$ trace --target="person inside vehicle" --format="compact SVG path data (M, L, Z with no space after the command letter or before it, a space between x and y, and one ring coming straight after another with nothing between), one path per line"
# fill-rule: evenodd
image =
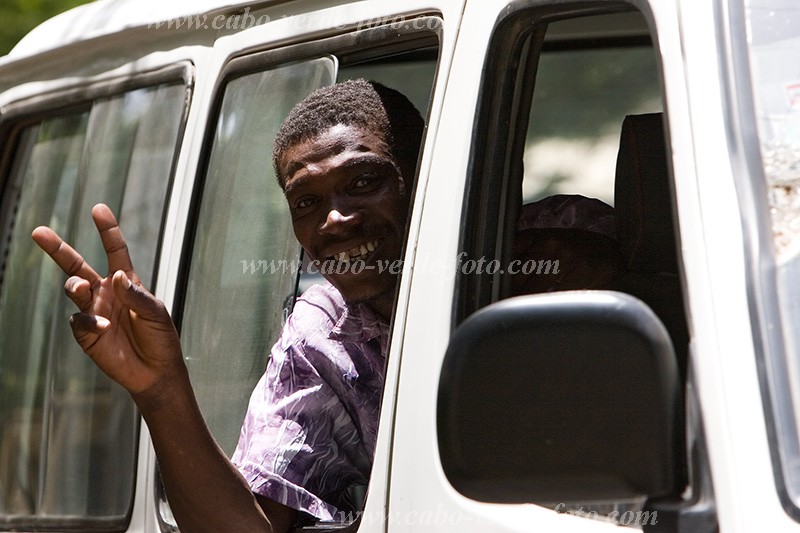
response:
M585 290L609 288L622 270L621 256L616 236L616 219L614 208L600 200L576 194L556 194L523 206L517 223L513 252L513 257L518 267L511 277L511 296L570 290ZM525 270L519 265L526 265Z
M356 268L356 261L375 268L379 261L400 261L404 244L407 213L424 123L415 107L400 93L374 83L357 79L315 91L288 114L275 141L273 161L289 207L296 237L310 259L319 265L327 261L352 267L323 272L329 285L312 287L299 299L271 354L268 368L253 393L232 462L216 444L201 415L182 356L180 340L166 307L142 286L133 268L123 235L110 208L101 204L91 211L108 259L109 275L101 276L49 227L35 228L33 238L68 276L64 290L80 311L69 319L76 340L101 370L128 390L148 425L172 511L182 531L286 531L302 516L338 520L341 513L361 509L374 453L390 322L399 275L396 269Z

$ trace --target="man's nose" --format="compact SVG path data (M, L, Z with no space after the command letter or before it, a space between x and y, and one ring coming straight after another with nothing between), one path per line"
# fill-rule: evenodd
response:
M338 234L349 230L353 227L361 223L361 214L356 210L346 210L339 207L332 207L328 213L325 221L320 228L320 233L327 234Z

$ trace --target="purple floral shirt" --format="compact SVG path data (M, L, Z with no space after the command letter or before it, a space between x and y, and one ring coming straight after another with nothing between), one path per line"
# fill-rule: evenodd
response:
M375 447L384 378L388 325L365 304L346 305L338 291L330 285L316 285L309 288L297 302L278 341L272 349L268 367L252 394L237 447L232 458L253 492L323 520L340 520L343 513L361 510L369 478Z

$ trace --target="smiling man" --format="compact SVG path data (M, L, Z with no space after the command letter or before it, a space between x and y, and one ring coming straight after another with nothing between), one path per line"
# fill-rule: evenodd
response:
M345 297L348 302L366 301L386 319L392 312L397 274L379 266L399 259L402 252L409 199L406 181L413 179L424 124L418 112L402 94L380 85L357 80L318 90L289 113L276 139L273 160L290 208L295 234L310 258L319 264L329 261L348 263L326 277ZM364 261L362 265L351 264L356 260Z
M318 263L339 263L327 277L349 302L368 301L384 317L390 316L394 297L394 277L378 269L378 260L396 260L401 252L408 203L402 178L388 146L378 135L361 127L352 125L336 125L313 139L296 144L284 152L279 171L285 178L284 188L292 217L295 234L312 260Z
M362 508L375 447L389 328L398 278L397 270L377 268L381 262L401 260L410 188L425 123L405 96L379 85L360 80L321 89L297 105L286 119L275 142L273 161L289 205L296 237L313 262L333 261L339 268L324 274L330 284L311 287L299 300L272 352L267 370L253 393L232 463L217 446L204 423L190 383L176 330L164 305L140 285L114 214L105 206L97 205L92 214L109 261L109 276L102 277L50 228L38 227L32 237L69 276L64 289L80 310L69 319L76 340L97 365L130 392L149 428L172 510L182 531L286 531L302 516L336 520Z
M296 237L313 263L329 267L321 269L331 285L311 287L299 300L273 350L267 371L254 390L233 460L255 494L317 518L336 521L362 509L374 453L383 384L389 320L393 310L398 272L381 266L401 259L409 202L407 180L413 179L424 121L406 98L388 88L361 80L348 82L316 91L289 114L275 140L274 165L289 206Z

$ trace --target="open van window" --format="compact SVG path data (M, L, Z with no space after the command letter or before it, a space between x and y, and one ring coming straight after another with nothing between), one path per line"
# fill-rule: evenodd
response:
M183 290L179 292L176 313L188 367L203 416L219 444L229 457L234 453L251 393L265 371L272 345L276 342L291 310L298 282L302 292L315 283L327 284L317 270L303 266L300 246L294 236L287 201L272 167L271 149L278 129L291 108L316 88L347 79L367 78L409 95L425 118L435 78L438 50L436 34L428 32L411 32L389 39L383 38L384 28L378 28L272 51L238 56L225 69L224 81L219 86L216 122L209 124L200 184L195 194L190 236L186 244ZM168 528L172 518L162 505L160 520ZM349 512L338 525L352 523L355 515ZM355 43L370 40L370 47Z

